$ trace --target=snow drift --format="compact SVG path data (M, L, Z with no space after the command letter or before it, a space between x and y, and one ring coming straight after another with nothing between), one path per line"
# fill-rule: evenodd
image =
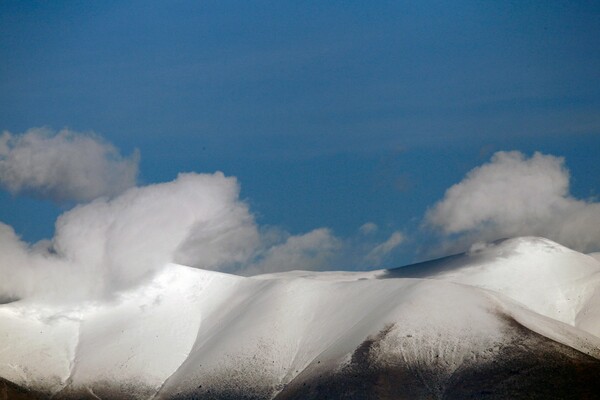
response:
M34 299L3 299L0 311L0 393L17 398L129 398L133 399L242 398L265 399L352 398L578 398L600 394L600 262L594 257L576 252L545 239L528 237L475 246L468 253L398 269L367 272L288 272L247 278L169 263L142 286L133 287L109 299L59 305Z

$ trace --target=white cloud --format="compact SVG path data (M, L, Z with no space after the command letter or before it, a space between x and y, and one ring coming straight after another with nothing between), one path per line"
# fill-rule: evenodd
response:
M367 222L360 227L359 230L362 234L367 235L374 233L378 230L378 226L375 223L371 222Z
M404 241L405 239L404 235L400 232L396 231L384 242L380 244L375 247L369 252L365 258L366 262L374 266L379 266L386 256L388 255Z
M228 268L232 264L245 261L259 243L259 236L253 219L244 203L239 200L239 187L235 178L227 178L221 173L212 174L180 174L176 181L130 189L113 200L98 200L87 205L79 206L58 218L54 246L58 254L81 265L93 262L108 271L115 284L129 284L138 280L147 273L161 267L168 262L184 262L189 265L209 269L220 270Z
M347 268L364 268L363 261L367 258L372 265L377 265L404 240L402 234L395 232L383 243L376 243L372 234L378 229L374 223L367 223L360 228L360 235L343 240L324 227L303 234L291 235L275 228L259 228L246 203L240 200L237 180L218 172L214 174L182 173L172 182L133 187L137 170L137 155L125 160L115 148L97 137L64 131L54 134L45 130L33 129L21 135L3 134L0 140L0 183L16 194L22 192L56 200L75 200L84 201L100 196L88 203L79 205L62 214L56 221L54 237L31 245L20 240L10 226L0 223L0 298L40 298L57 301L76 301L100 298L139 284L170 262L206 269L246 275L293 270L331 270L342 265Z
M355 266L371 249L373 257L382 257L399 244L401 237L396 233L379 246L363 242L358 247L355 242L340 240L329 229L321 228L299 235L290 235L278 229L259 229L246 204L239 199L239 186L235 178L225 177L222 173L208 174L179 174L177 179L171 182L131 188L114 198L101 198L67 211L57 219L54 237L31 246L21 241L9 226L0 223L0 298L41 298L58 301L75 301L99 298L138 284L170 262L174 262L205 269L237 273L245 275L293 270L326 270L338 267L340 260L354 260L345 266Z
M342 241L337 238L327 229L323 228L319 228L302 235L290 236L282 243L269 248L264 252L259 261L250 266L245 272L252 274L277 272L295 270L323 270L331 267L332 260L337 256L337 252L341 250L342 246Z
M527 235L543 236L584 252L600 249L600 203L576 199L569 194L569 172L565 167L563 158L536 153L530 158L519 152L495 152L490 162L474 169L460 182L447 190L443 199L427 212L425 219L426 224L454 238L450 241L454 247L464 247L467 243L479 240L492 240L500 238Z
M80 298L98 297L136 284L169 262L185 262L189 265L216 270L222 270L247 261L258 247L260 239L255 223L245 204L239 200L239 187L235 179L225 177L221 173L209 174L181 174L175 181L130 189L112 200L104 198L74 208L57 218L55 238L31 249L19 240L9 226L0 225L0 295L23 297L34 295L43 295Z
M66 130L55 133L47 129L33 128L22 134L14 135L5 131L0 137L0 184L14 194L23 193L40 198L47 198L57 201L88 201L101 196L114 196L135 185L138 170L139 156L137 152L127 158L122 157L115 147L93 134L84 134Z

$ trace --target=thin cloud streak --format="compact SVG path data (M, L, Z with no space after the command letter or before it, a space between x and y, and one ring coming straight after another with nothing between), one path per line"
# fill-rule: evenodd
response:
M405 236L400 232L396 231L384 242L380 244L375 247L369 252L365 258L365 261L370 264L375 266L379 266L385 258L387 256L401 244L405 241Z

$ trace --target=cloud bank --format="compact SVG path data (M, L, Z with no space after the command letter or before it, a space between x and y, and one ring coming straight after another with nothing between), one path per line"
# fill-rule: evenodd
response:
M138 172L139 156L136 151L131 157L122 157L115 147L94 134L84 134L66 130L55 133L48 129L34 128L22 134L3 133L0 137L0 185L14 194L24 193L38 198L49 199L59 202L70 201L80 202L87 201L103 196L114 196L135 185Z
M530 157L516 151L495 153L489 162L470 171L462 181L447 190L443 199L427 212L424 225L431 227L452 238L445 244L450 247L463 248L476 240L493 240L501 238L528 235L544 236L577 250L585 252L600 250L600 203L573 198L569 191L570 176L563 158L537 153Z
M25 193L57 200L83 201L95 197L92 201L75 206L56 219L54 237L31 245L22 241L10 226L0 223L0 299L19 298L49 301L78 301L103 298L141 283L171 261L198 268L248 275L293 270L320 270L341 268L359 267L369 253L370 261L378 265L399 243L395 234L383 244L364 239L365 225L361 229L361 254L352 241L338 238L329 229L319 228L307 233L293 235L275 228L261 228L256 222L246 203L240 199L240 187L236 179L218 172L213 174L181 173L174 181L138 187L134 186L137 169L137 155L125 160L115 148L98 137L63 130L55 135L48 131L35 129L17 137L5 132L0 143L0 182L14 193ZM374 223L366 230L373 231Z
M218 172L213 174L182 173L174 181L138 187L134 186L138 160L136 155L124 159L115 148L98 137L63 130L55 135L43 130L31 130L17 137L5 132L0 141L0 183L15 193L25 193L57 200L83 201L95 198L64 213L56 220L54 237L32 245L21 241L10 226L0 223L0 299L17 298L42 298L46 301L76 301L102 298L139 284L170 262L206 269L247 275L295 270L357 269L379 267L407 240L404 233L396 231L382 241L377 241L378 227L372 221L358 228L354 237L341 239L326 227L295 235L272 227L260 227L245 202L240 199L240 188L236 179ZM424 225L441 234L443 251L464 250L475 242L525 235L544 236L584 252L600 250L600 203L573 198L569 191L569 173L562 158L538 153L528 157L519 152L497 152L489 162L470 171L464 179L447 190L444 198L426 212Z
M274 229L261 232L247 206L239 197L239 185L236 179L218 172L213 174L184 173L171 182L131 188L113 199L101 198L66 212L57 219L54 238L32 245L22 242L8 225L0 224L0 298L42 298L46 301L75 301L101 298L138 284L169 263L173 262L199 268L247 275L294 270L320 270L340 268L335 263L343 259L346 253L353 250L350 243L338 238L328 229L320 228L304 234L293 235ZM396 232L383 244L373 243L364 247L377 257L376 264L399 244L401 237ZM355 260L364 261L360 256Z
M356 237L341 239L326 227L295 235L280 230L260 228L246 203L239 198L240 187L236 179L219 173L209 174L184 173L173 181L140 187L135 186L139 156L123 158L117 149L99 137L64 130L56 134L46 130L32 129L21 135L3 134L0 140L0 183L13 193L24 193L58 201L91 201L77 206L61 215L56 222L54 238L31 245L21 241L10 226L0 224L0 298L53 297L59 299L87 299L101 297L138 284L171 261L200 268L246 275L294 270L356 269L381 266L405 241L405 234L397 231L381 242L376 241L377 225L370 222L358 228ZM441 234L443 251L464 250L474 242L526 235L544 236L583 252L600 251L600 203L574 198L569 191L570 176L562 158L538 153L530 157L518 152L498 152L485 164L470 171L463 180L447 190L444 197L425 214L424 225Z

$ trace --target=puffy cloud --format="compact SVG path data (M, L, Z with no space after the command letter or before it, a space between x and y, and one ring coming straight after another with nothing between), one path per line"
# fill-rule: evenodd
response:
M98 297L136 284L169 262L185 262L190 265L215 270L233 268L236 264L247 262L259 245L260 237L252 216L244 203L239 200L239 187L235 179L224 177L222 173L209 174L180 174L175 181L130 189L114 199L103 198L75 208L58 217L54 238L31 248L18 239L10 227L0 224L0 294L10 297L24 297L42 295L76 298L89 298Z
M303 234L291 235L275 228L259 229L246 203L240 200L237 180L219 173L211 174L185 173L170 182L131 188L113 198L100 198L87 204L79 205L61 215L56 222L54 237L31 246L18 238L11 227L0 223L0 298L42 298L47 301L73 301L100 298L139 284L170 262L174 262L200 268L249 275L294 270L328 270L338 268L342 263L346 268L360 267L366 253L371 263L376 265L403 240L403 236L398 231L381 244L356 238L343 240L324 227Z
M369 252L365 258L365 261L370 264L376 266L380 265L384 258L388 255L402 243L405 239L404 235L400 232L396 231L384 242L376 246Z
M111 286L128 285L169 262L184 262L189 265L207 269L222 270L244 261L250 256L259 242L259 235L252 217L244 203L239 200L239 187L235 178L227 178L221 173L209 174L180 174L175 181L130 189L113 200L101 199L86 205L79 206L61 216L57 221L53 247L57 254L81 266L98 269L109 275Z
M470 171L464 179L447 190L443 199L426 213L425 224L439 230L443 233L452 237L450 241L454 247L463 247L468 243L478 240L492 240L500 238L527 235L544 236L580 251L586 252L600 249L600 203L576 199L569 194L569 172L564 165L564 158L536 153L528 158L522 152L496 152L489 162Z
M87 204L79 205L61 215L56 222L54 237L31 246L18 238L11 227L0 223L0 298L42 298L47 301L71 301L100 298L139 284L170 262L174 262L200 268L248 275L295 270L330 270L343 266L347 268L365 268L361 264L367 258L372 265L379 265L384 258L403 241L403 235L396 231L383 244L359 237L342 240L325 228L316 229L304 234L292 235L275 228L259 229L247 205L239 197L239 186L235 178L225 177L222 173L208 174L185 173L170 182L131 188L113 198L100 198Z
M275 245L269 248L261 255L260 260L249 267L245 272L247 274L266 273L296 270L323 270L331 267L331 263L341 249L343 245L342 241L334 236L329 229L320 228L302 235L288 237L283 243Z
M15 135L5 131L0 137L0 184L13 193L24 193L40 198L47 198L57 201L88 201L101 196L114 196L135 185L138 170L139 156L137 152L127 158L122 157L114 146L94 134L84 134L66 130L55 133L47 129L35 128L24 133Z
M53 238L32 245L21 241L10 226L0 223L0 303L12 298L42 298L46 301L76 301L102 298L139 284L169 263L174 262L194 267L246 275L293 270L329 270L343 266L347 268L364 268L364 260L368 259L371 265L379 265L386 256L402 242L403 235L396 231L384 243L376 243L374 234L378 228L374 223L365 223L355 237L342 240L325 227L294 236L273 227L259 228L246 203L240 200L238 181L219 172L212 174L181 173L174 181L138 187L134 186L137 169L137 155L124 159L114 147L96 136L80 134L65 130L55 134L45 130L33 129L21 135L3 134L0 140L0 183L15 193L23 192L56 200L93 201L75 206L57 219Z

